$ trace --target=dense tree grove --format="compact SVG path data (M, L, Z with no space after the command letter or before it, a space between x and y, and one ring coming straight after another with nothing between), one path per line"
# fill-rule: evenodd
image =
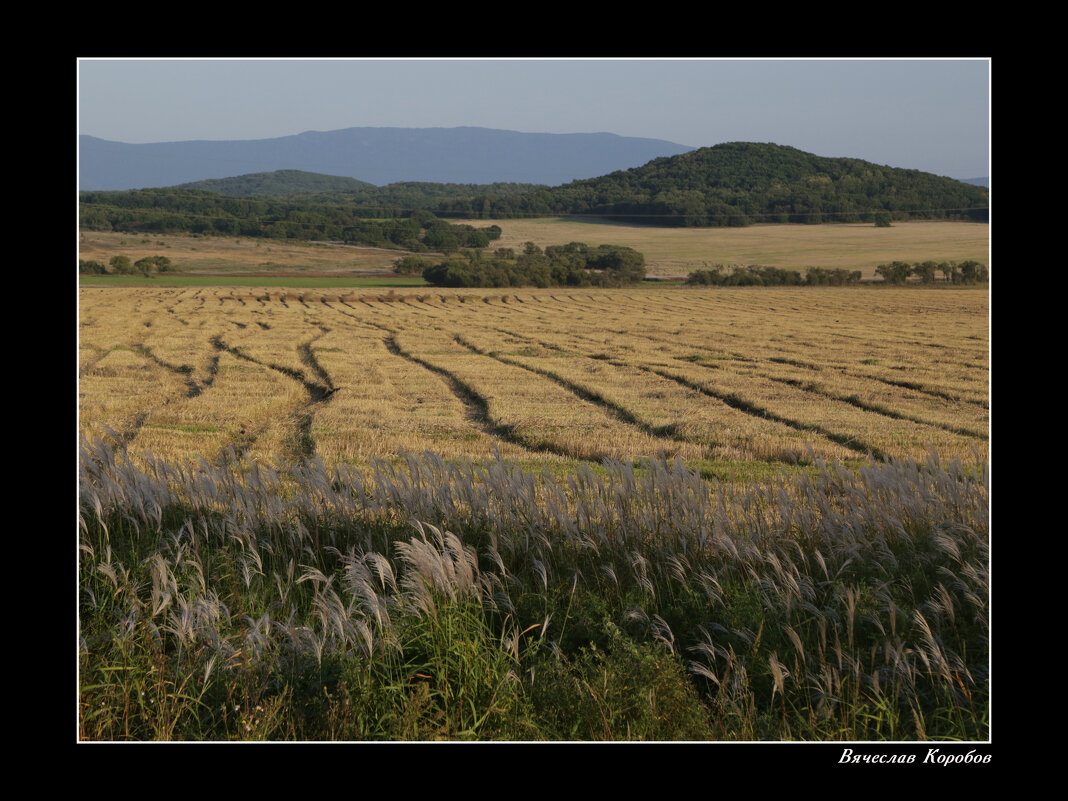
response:
M80 200L80 227L85 230L210 234L304 240L331 240L349 243L411 250L452 252L461 248L483 248L500 236L501 230L496 224L477 229L469 225L452 225L426 210L405 211L395 208L367 208L337 201L327 202L288 198L231 197L204 191L172 188L114 192L82 192Z
M526 242L522 254L510 249L496 249L490 256L477 251L467 251L423 270L423 278L433 285L450 287L589 286L609 287L625 285L643 280L646 274L644 255L628 247L615 245L601 245L594 247L578 242L542 249L532 242Z

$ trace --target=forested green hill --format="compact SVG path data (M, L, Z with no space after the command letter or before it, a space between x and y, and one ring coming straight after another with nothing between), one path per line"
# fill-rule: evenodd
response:
M791 147L769 144L735 142L704 148L668 158L658 158L641 167L508 198L495 198L492 205L495 216L597 215L662 226L702 226L745 225L757 222L790 222L805 223L873 221L876 212L889 212L894 219L987 219L988 189L918 171L882 166L857 159L820 157Z

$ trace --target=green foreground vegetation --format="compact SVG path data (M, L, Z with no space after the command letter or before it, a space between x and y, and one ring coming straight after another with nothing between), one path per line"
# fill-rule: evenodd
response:
M813 472L745 485L707 482L678 461L606 462L602 473L580 466L568 477L531 474L506 461L447 463L429 453L362 469L308 462L275 471L234 458L220 465L132 464L119 446L83 441L80 476L80 738L87 740L983 740L988 738L988 500L985 466L905 461L870 462L855 470L816 460Z

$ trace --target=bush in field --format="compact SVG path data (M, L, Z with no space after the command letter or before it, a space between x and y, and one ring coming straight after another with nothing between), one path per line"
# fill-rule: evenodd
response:
M152 271L162 272L166 272L170 270L171 266L171 261L167 256L151 256L140 259L133 264L133 269L148 277Z
M115 255L109 261L109 265L111 272L119 274L131 274L136 271L130 258L124 255Z

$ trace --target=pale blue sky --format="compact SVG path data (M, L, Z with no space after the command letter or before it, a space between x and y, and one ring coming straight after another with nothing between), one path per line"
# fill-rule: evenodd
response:
M698 148L729 141L773 142L829 157L850 157L962 179L989 175L990 60L912 60L237 60L79 60L79 133L130 143L194 140L258 139L354 127L441 127L474 126L529 132L568 133L604 132L665 140Z

